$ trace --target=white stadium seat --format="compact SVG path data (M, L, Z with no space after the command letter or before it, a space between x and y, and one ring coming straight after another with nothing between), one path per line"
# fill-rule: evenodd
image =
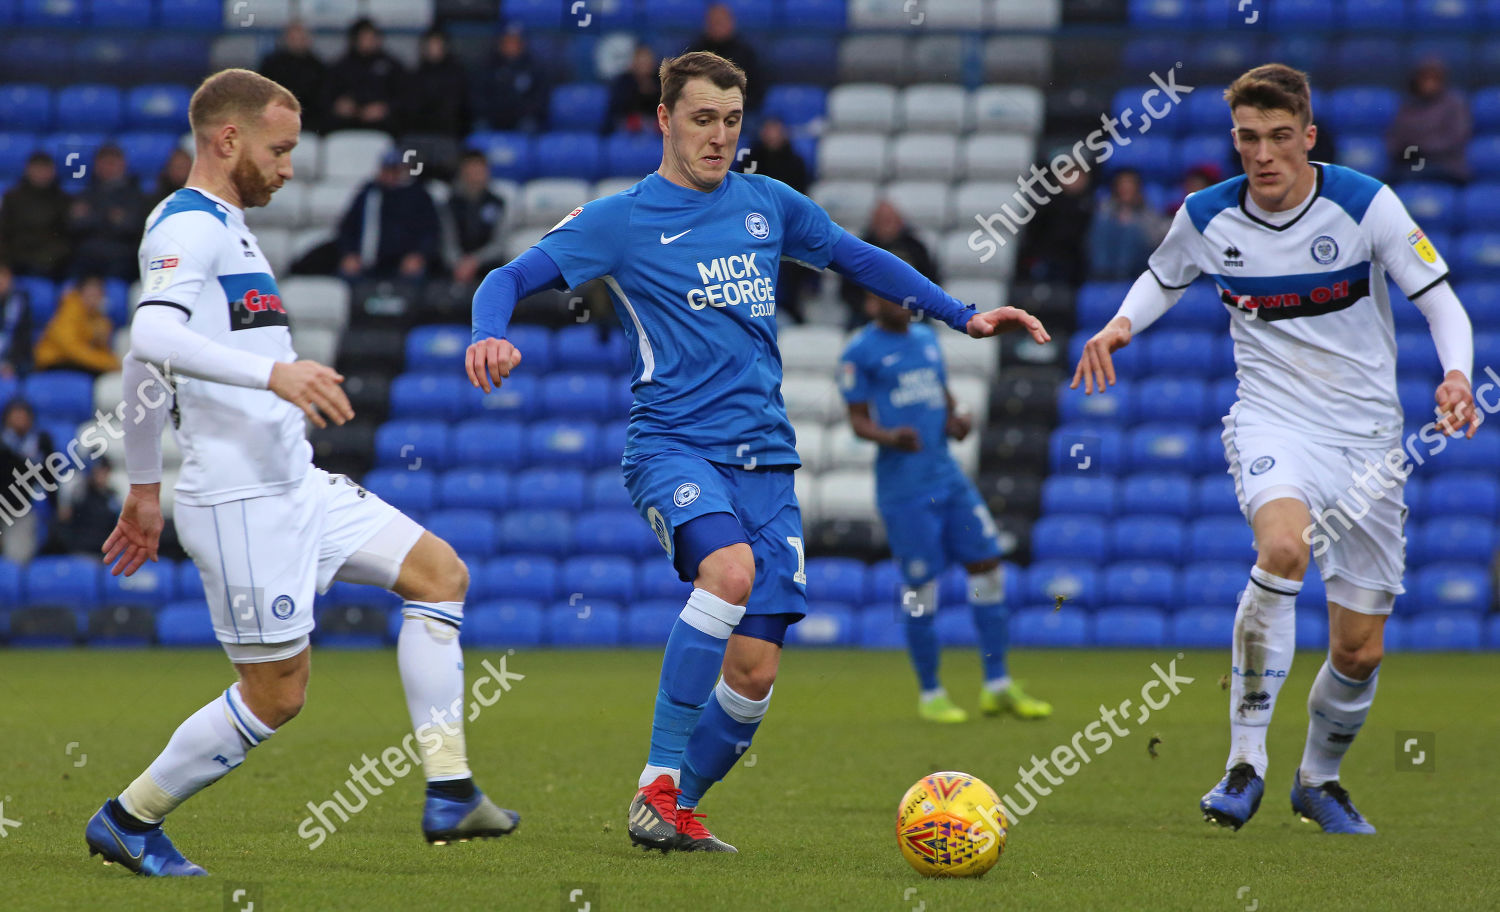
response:
M489 181L489 190L504 201L506 208L506 224L512 223L518 220L521 197L521 189L519 184L514 181L496 178Z
M1043 85L1051 81L1052 63L1052 46L1050 38L1039 36L998 35L990 38L984 43L983 54L984 78L986 82L998 84L1007 83L1025 83Z
M575 209L590 200L590 186L587 181L557 177L528 181L523 188L519 224L549 229Z
M263 56L258 35L247 30L241 29L236 33L225 34L214 39L211 46L209 62L210 71L215 72L227 68L242 68L254 70ZM248 2L242 9L249 9Z
M506 233L505 249L508 256L514 257L533 245L546 233L550 226L536 225L524 226L524 225Z
M821 518L821 514L817 492L817 475L813 472L805 470L794 473L794 489L798 502L803 524L804 530L811 528Z
M1007 289L1004 283L986 279L955 279L944 283L944 287L951 295L967 304L972 304L981 312L1005 306L1008 299Z
M952 191L948 183L941 181L896 181L886 186L883 195L902 215L909 224L940 231L946 230L952 226L955 211Z
M350 306L350 294L348 285L340 279L324 276L289 276L279 282L282 297L294 326L318 327L340 332L347 326Z
M795 422L802 420L828 423L841 420L845 412L843 400L831 373L786 372L782 381L781 390L789 417Z
M990 25L997 28L1008 29L1051 30L1059 26L1062 19L1061 0L988 0L987 4L990 10Z
M618 194L640 182L640 178L628 177L613 177L600 180L591 188L589 199L597 199Z
M827 326L786 324L779 328L778 345L782 359L784 373L801 372L834 376L837 370L839 359L846 344L846 334L839 328Z
M354 195L364 186L363 182L337 181L324 180L312 185L306 195L306 224L321 228L330 233L336 230L338 223L352 202Z
M308 184L295 180L286 184L274 193L268 205L245 210L245 218L247 225L253 232L262 227L298 228L306 223L306 204L308 193Z
M121 371L112 371L98 376L94 383L93 403L96 410L109 414L118 406L122 399L123 385L123 379Z
M973 126L975 130L1016 133L1034 135L1041 131L1044 113L1044 101L1041 91L1035 87L1018 85L988 85L975 90L972 99Z
M284 27L293 17L292 6L294 0L224 0L222 21L225 33L234 33L247 29L263 30ZM348 23L336 23L342 25Z
M816 488L821 519L847 519L875 521L879 519L875 504L873 470L855 470L826 472L818 477Z
M935 179L951 179L957 171L959 146L957 137L951 134L907 133L900 136L894 141L891 158L895 177L902 180Z
M912 10L908 15L908 22L917 15L921 15L920 26L933 29L979 29L986 25L984 5L978 0L926 0L921 5L902 3L902 8Z
M827 445L828 441L828 432L821 423L804 421L795 426L798 455L802 463L802 472L812 474L826 470L829 466L829 461Z
M832 470L872 468L879 448L875 443L858 437L854 432L851 425L847 421L833 427L828 436L828 458Z
M393 145L391 137L382 132L370 130L344 130L331 133L324 138L322 152L323 175L328 179L346 182L363 182L373 179L377 173L380 160Z
M1001 230L1006 243L1002 246L991 238L976 225L961 227L943 236L938 248L938 257L944 276L953 278L968 277L1008 280L1013 276L1018 239L1007 235ZM981 233L971 246L971 237L977 230Z
M300 17L311 29L342 29L359 17L361 13L359 0L299 0L298 6Z
M850 83L837 86L829 92L827 105L829 125L835 129L856 131L890 132L898 127L896 89L887 85L872 83Z
M293 326L291 330L292 334L292 345L299 359L314 361L326 365L334 364L337 357L339 334L334 330L312 326Z
M279 228L264 228L254 233L257 243L270 266L273 274L288 273L292 259L291 252L292 234L289 229Z
M130 327L127 325L117 328L114 332L111 340L111 349L116 356L122 359L129 353L131 347L130 338Z
M979 134L970 137L963 143L961 168L954 174L960 174L970 180L1005 180L1013 183L1018 176L1030 173L1029 168L1035 157L1035 142L1028 137L999 134Z
M887 174L889 165L888 145L884 135L876 133L830 133L820 141L818 149L818 173L824 180L884 180Z
M955 191L955 206L958 216L957 229L973 229L978 227L975 216L984 217L999 210L1000 206L1011 202L1014 196L1020 192L1014 181L972 180L958 185ZM1024 208L1011 204L1010 212L1025 212ZM1023 199L1034 208L1035 204L1023 195Z
M810 189L810 197L823 208L836 223L847 226L862 226L867 223L878 198L877 185L872 181L836 180L817 181Z
M907 132L926 131L945 133L958 133L967 131L972 120L970 94L960 86L943 84L922 84L910 86L902 91L899 100L899 107L904 127Z
M964 334L949 331L939 331L937 336L950 378L958 376L973 376L987 381L992 380L998 371L1000 358L1000 345L995 339L975 340Z
M308 185L322 177L322 138L317 134L305 130L300 136L297 146L292 149L291 156L294 176L293 180Z
M402 29L421 30L432 24L433 16L433 0L364 0L365 5L362 12L377 22L382 29Z

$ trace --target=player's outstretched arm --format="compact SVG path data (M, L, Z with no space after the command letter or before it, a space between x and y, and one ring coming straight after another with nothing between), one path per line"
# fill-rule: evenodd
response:
M352 406L341 386L345 377L333 369L316 362L299 360L295 362L276 362L272 367L267 388L281 398L299 407L316 427L324 429L329 421L340 426L354 417Z
M160 505L160 482L152 484L132 484L115 527L102 547L105 564L111 566L112 576L130 576L148 561L157 562L159 540L164 527L164 521Z
M521 362L523 354L504 337L516 305L525 296L563 284L563 274L551 257L537 247L532 247L503 267L490 271L475 293L472 308L472 341L466 353L466 371L471 384L487 393L498 387Z
M1131 320L1123 316L1116 316L1100 331L1093 336L1085 345L1069 389L1077 389L1082 380L1086 396L1096 391L1102 392L1117 381L1111 354L1129 343L1132 337Z

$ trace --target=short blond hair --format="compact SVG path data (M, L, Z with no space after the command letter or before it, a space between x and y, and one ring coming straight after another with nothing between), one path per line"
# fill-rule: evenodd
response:
M232 122L246 123L259 120L269 105L279 105L301 114L301 105L293 93L275 81L249 70L230 67L206 78L192 95L189 106L189 121L195 135L202 135L213 127Z

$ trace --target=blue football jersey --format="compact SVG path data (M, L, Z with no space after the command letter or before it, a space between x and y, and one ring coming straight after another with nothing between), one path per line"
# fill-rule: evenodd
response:
M898 500L920 496L964 475L949 451L946 427L948 411L946 395L947 376L941 352L931 327L914 323L906 334L887 331L872 323L863 328L845 350L840 367L840 388L847 403L868 403L873 418L883 428L910 426L918 432L922 446L916 453L880 446L875 465L877 500Z
M775 291L782 256L818 268L826 267L843 232L813 201L773 178L732 172L709 194L677 185L654 173L620 194L591 201L570 214L535 245L553 260L570 288L601 276L611 293L634 352L633 403L625 453L627 459L667 450L682 450L719 463L747 465L798 465L794 434L781 395L782 364L778 348Z

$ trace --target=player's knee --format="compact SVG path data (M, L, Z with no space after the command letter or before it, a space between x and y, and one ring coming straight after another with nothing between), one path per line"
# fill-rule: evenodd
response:
M1358 681L1366 680L1380 664L1383 658L1383 641L1377 637L1370 637L1363 640L1345 640L1333 642L1330 648L1330 661L1335 671L1348 678Z
M302 684L284 680L279 680L258 686L253 684L248 688L242 681L241 690L244 701L255 717L271 729L279 728L297 716L305 704L305 688Z
M699 572L695 585L734 605L747 605L754 583L754 563L747 546L736 546L744 549L745 554L739 554L736 547L721 549L708 556L700 565Z
M428 533L410 553L398 579L395 592L405 600L428 602L461 601L465 599L470 580L467 566L448 542Z
M761 663L761 664L738 668L726 667L724 671L724 681L736 693L750 700L761 701L770 693L776 677L777 667L775 663Z
M1308 545L1297 536L1289 535L1277 535L1258 543L1258 564L1266 571L1285 579L1298 580L1305 574L1309 560Z

